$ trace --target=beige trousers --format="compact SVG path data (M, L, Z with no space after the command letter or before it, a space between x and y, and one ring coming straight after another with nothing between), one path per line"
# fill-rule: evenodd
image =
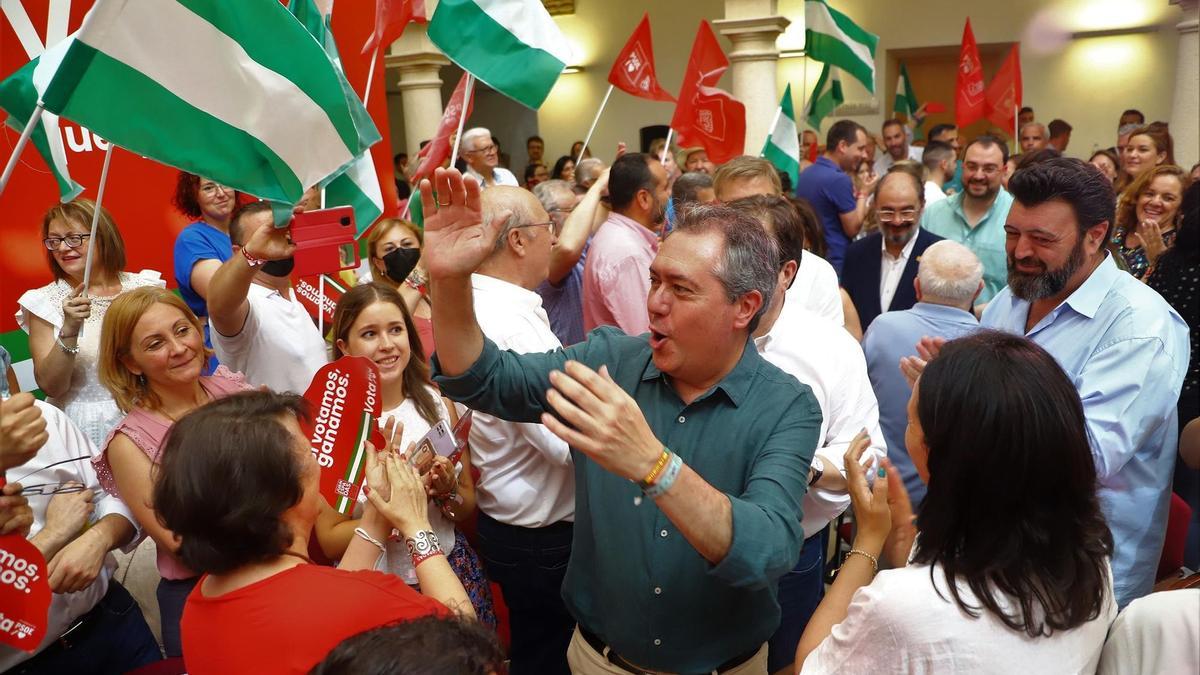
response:
M598 652L584 640L577 627L568 646L567 657L572 675L629 675L629 672L613 664L602 654ZM726 671L721 675L767 675L768 646L764 644L754 657L736 668ZM667 675L666 671L647 671Z

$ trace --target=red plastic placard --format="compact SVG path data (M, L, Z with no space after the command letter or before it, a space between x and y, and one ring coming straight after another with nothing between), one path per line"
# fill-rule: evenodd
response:
M0 643L31 653L41 644L47 628L48 612L52 596L48 584L48 576L45 572L46 564L40 551L24 537L16 533L0 536Z

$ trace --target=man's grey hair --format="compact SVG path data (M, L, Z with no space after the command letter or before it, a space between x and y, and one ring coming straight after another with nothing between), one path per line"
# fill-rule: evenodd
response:
M950 240L941 240L929 246L920 257L917 279L920 283L923 302L942 305L959 306L969 305L974 298L983 276L983 266L974 253L964 245Z
M552 179L536 184L532 190L533 194L537 197L543 208L549 213L562 209L559 204L564 200L573 201L575 197L574 190L569 182L559 179Z
M1049 137L1048 129L1042 123L1034 121L1036 122L1030 122L1020 127L1019 134L1023 134L1024 130L1031 127L1036 127L1040 129L1040 134L1043 139L1048 139Z
M495 186L481 193L481 210L482 222L489 223L505 210L511 212L501 228L494 243L493 255L503 249L509 233L518 226L534 222L535 214L531 211L528 199L521 199L530 193L521 188L506 186Z
M477 149L477 139L481 139L487 142L491 141L492 135L489 129L482 127L476 127L464 131L460 143L462 150L467 151L472 151Z
M756 219L745 212L722 205L698 205L683 212L668 238L677 234L702 234L713 231L722 233L725 245L722 256L712 271L724 288L728 301L733 303L749 292L757 291L762 298L762 304L747 327L751 333L756 329L762 316L770 305L778 279L779 249L775 240Z
M1134 123L1129 124L1121 125L1118 130L1118 137L1127 135L1132 134L1132 132L1144 126L1140 124Z
M585 158L576 165L574 177L576 185L583 188L590 188L593 183L599 178L605 167L604 162L597 158Z
M672 196L677 204L692 203L698 202L698 194L700 190L713 187L713 178L709 174L701 172L689 172L683 174L676 179L672 189Z

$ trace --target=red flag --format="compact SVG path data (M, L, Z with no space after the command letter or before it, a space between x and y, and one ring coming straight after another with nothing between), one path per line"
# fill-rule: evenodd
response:
M956 81L956 104L955 115L956 125L961 129L985 116L984 78L976 41L968 18L965 25L963 36Z
M423 0L376 0L375 28L363 47L362 54L367 55L380 46L386 47L400 37L409 22L427 23L426 13Z
M452 150L450 142L451 136L456 132L463 109L463 101L466 91L467 73L463 73L452 95L445 108L435 136L418 155L422 159L411 180L414 186L423 178L432 176L435 169L441 166L450 157ZM467 103L466 117L470 116L473 109L473 91L471 98Z
M1017 109L1022 105L1022 87L1019 52L1019 44L1014 44L1005 60L986 91L986 100L987 118L1002 129L1015 131Z
M704 147L712 162L719 164L744 153L745 129L745 107L728 93L714 87L729 64L707 20L702 21L692 48L679 99L671 124L676 133L681 147L697 146Z
M657 80L654 62L650 27L648 14L644 14L643 18L616 59L608 76L608 81L616 87L635 96L653 100L674 102L675 98L662 88Z

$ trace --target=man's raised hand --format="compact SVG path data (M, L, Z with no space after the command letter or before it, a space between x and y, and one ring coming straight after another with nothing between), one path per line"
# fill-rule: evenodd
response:
M455 169L438 169L434 173L433 182L423 179L418 187L424 216L425 241L422 255L427 271L432 279L467 277L490 255L503 224L511 214L506 211L499 214L489 223L483 223L479 183L472 177L465 178Z

